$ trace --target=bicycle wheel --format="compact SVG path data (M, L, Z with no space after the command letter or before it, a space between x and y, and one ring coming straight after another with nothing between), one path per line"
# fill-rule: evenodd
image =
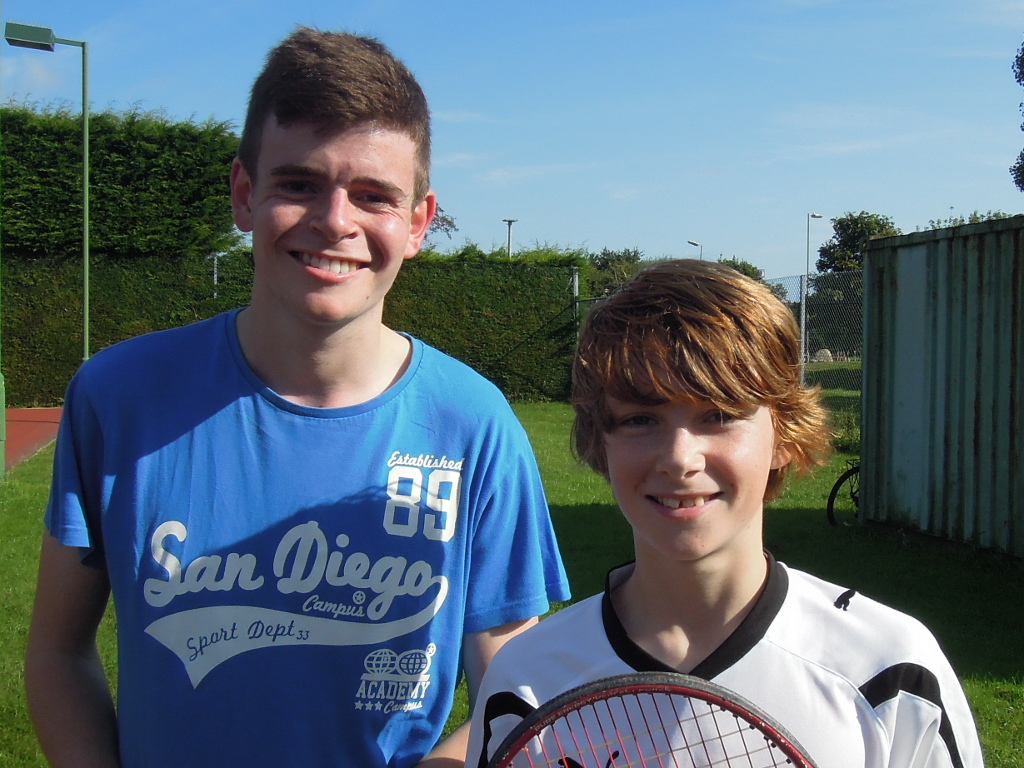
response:
M834 526L854 524L858 522L859 492L859 464L847 470L840 476L831 489L827 504L827 512L828 522Z

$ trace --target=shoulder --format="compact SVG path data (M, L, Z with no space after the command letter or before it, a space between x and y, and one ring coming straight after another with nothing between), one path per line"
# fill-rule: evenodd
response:
M67 388L64 410L81 415L83 409L108 414L130 414L134 408L142 408L146 413L155 414L168 407L185 408L202 394L224 385L226 365L234 365L227 323L232 314L228 313L186 326L140 335L100 350L82 365Z
M901 660L930 659L941 653L933 634L917 619L858 592L795 569L788 568L789 592L779 618L773 627L773 639L785 639L796 647L803 647L822 656L822 661L842 666L862 666L864 676Z
M602 620L602 595L598 594L569 606L545 618L536 626L513 638L503 645L489 665L481 683L477 705L474 709L467 765L476 765L479 755L490 756L517 723L531 711L560 694L594 680L628 671L609 644Z
M150 376L159 375L163 371L175 371L187 360L202 361L210 346L216 343L227 343L227 324L234 313L225 313L186 326L151 332L122 341L101 350L84 363L77 376L89 382L116 383L124 377L137 375Z
M871 623L875 633L903 632L912 627L917 632L928 633L923 624L915 618L868 596L855 589L836 584L806 572L783 565L786 570L789 581L789 592L786 603L793 608L821 614L842 622L844 626L856 627Z
M493 422L518 424L505 396L497 386L468 365L417 339L410 337L419 358L415 378L414 391L417 397L429 399L434 412L448 416L458 421L469 418L483 425Z
M971 714L957 676L933 634L918 619L852 590L788 567L788 588L785 600L770 628L745 663L728 672L722 679L770 711L777 707L786 712L795 736L814 753L834 749L846 738L846 750L883 748L894 756L917 750L918 755L938 750L949 755L971 756L961 764L976 765L975 756L980 756ZM808 715L798 698L779 699L780 680L806 679L822 696L813 713L819 724L833 719L828 739L822 741L820 732L799 725ZM751 668L772 670L765 678L749 679ZM865 742L861 728L870 727L877 737ZM908 764L894 757L890 765ZM857 711L856 724L848 718ZM949 765L941 760L934 765Z
M560 610L544 618L535 626L505 643L492 661L487 672L488 690L513 690L520 693L531 692L529 696L536 704L595 676L595 671L615 656L608 642L602 619L602 595L595 595Z
M503 401L505 398L497 386L467 364L418 339L410 337L413 344L419 347L422 358L422 366L438 379L438 383L451 383L470 388L475 397L495 397Z
M854 589L838 585L799 570L788 568L790 588L785 607L791 613L786 617L790 622L811 625L816 623L832 632L840 632L865 649L877 649L897 654L911 652L922 644L931 645L935 643L934 637L924 624L914 617L871 598Z

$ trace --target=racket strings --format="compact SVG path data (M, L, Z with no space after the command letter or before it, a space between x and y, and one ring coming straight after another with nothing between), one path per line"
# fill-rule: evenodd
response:
M655 693L628 693L585 703L564 714L538 733L510 765L531 768L774 768L791 765L793 761L772 738L733 712L714 703L677 694Z

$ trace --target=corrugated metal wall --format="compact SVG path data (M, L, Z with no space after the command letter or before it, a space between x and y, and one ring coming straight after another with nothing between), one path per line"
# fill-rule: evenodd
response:
M877 240L870 244L865 255L864 347L862 404L861 511L868 519L894 523L980 547L1024 556L1024 255L1024 215L1008 219Z

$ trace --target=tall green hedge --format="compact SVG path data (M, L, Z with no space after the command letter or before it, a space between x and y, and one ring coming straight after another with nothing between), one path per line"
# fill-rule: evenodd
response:
M2 338L2 365L9 407L49 406L60 404L67 384L81 362L83 349L82 272L80 259L52 260L4 260L0 274L2 285ZM117 259L98 257L90 261L90 348L93 353L111 344L147 332L183 325L247 303L251 278L251 262L245 251L219 258L217 296L213 297L212 262L208 259L167 259L157 256Z
M479 370L513 399L563 399L568 394L570 358L576 332L571 291L572 266L516 263L461 263L452 261L414 260L406 263L385 303L385 322L395 329L407 331ZM93 352L116 342L146 332L183 325L247 303L252 276L251 258L245 250L220 257L215 298L211 259L169 260L156 256L126 259L94 258L90 272L90 346ZM10 260L2 265L2 364L9 406L44 406L60 404L64 390L82 359L82 274L80 260Z
M403 329L470 365L496 384L511 399L565 399L569 391L569 363L576 338L577 328L572 290L573 265L552 263L478 262L415 260L404 265L385 304L385 322L392 328Z
M135 259L159 253L164 259L198 258L230 248L240 240L232 220L227 177L238 141L226 123L172 122L156 114L105 112L90 116L90 249L93 254L115 259ZM82 129L80 117L60 111L40 112L27 107L10 106L0 109L0 194L3 261L76 258L82 251Z
M131 336L192 322L247 303L252 275L251 259L232 223L227 177L238 141L225 123L174 123L155 113L96 113L90 120L90 348L93 352ZM9 405L57 405L82 358L81 117L64 111L11 105L0 108L0 343ZM542 246L507 259L504 252L488 254L473 246L448 257L429 251L403 268L385 305L385 320L391 327L408 331L479 370L512 398L562 399L569 393L569 362L577 327L571 287L574 268L584 271L583 285L590 286L594 266L584 253ZM217 254L218 286L212 285L213 254ZM621 260L619 254L602 253L601 260Z

